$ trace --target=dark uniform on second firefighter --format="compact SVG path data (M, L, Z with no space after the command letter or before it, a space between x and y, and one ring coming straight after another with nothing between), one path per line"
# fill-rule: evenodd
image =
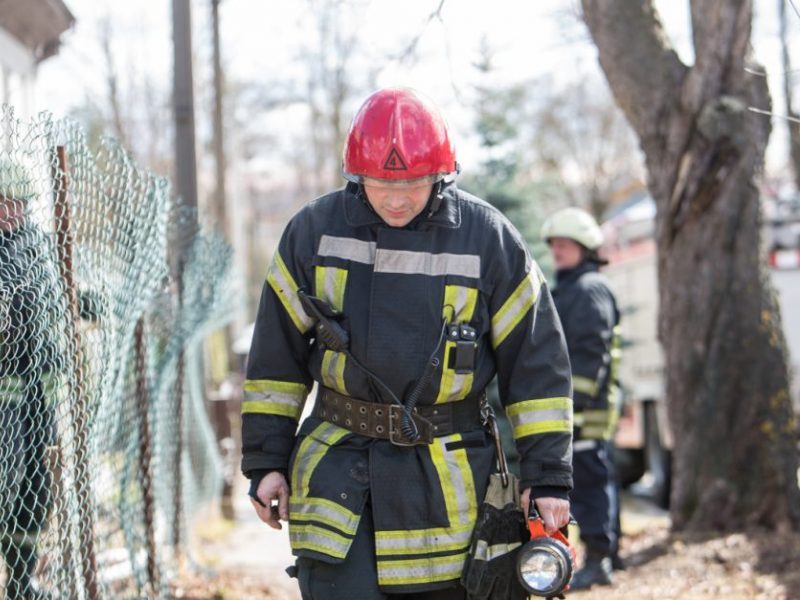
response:
M53 260L54 254L48 239L34 224L28 222L26 206L35 193L27 169L16 163L4 161L0 164L0 449L0 549L6 564L7 578L3 596L8 599L39 598L44 595L37 590L33 577L37 560L36 539L45 525L50 504L50 477L45 460L45 448L53 442L53 397L57 388L54 376L58 362L58 339L54 332L60 310L60 288Z
M553 527L567 523L571 470L572 415L569 368L564 339L545 280L514 227L492 206L456 188L451 179L457 167L444 124L435 108L411 90L381 90L368 99L353 122L345 154L344 173L356 181L305 206L289 223L278 246L263 289L248 366L243 409L243 470L253 481L251 496L277 471L289 475L289 534L304 599L465 598L459 583L479 507L495 464L495 448L479 419L479 400L497 372L502 402L512 423L521 458L521 485L546 506ZM393 443L378 423L393 401L384 384L405 403L419 389L418 409L437 427L429 443L406 446ZM325 300L343 316L338 321L350 336L350 354L332 350L313 338L315 322L300 302L301 289ZM416 180L441 173L448 177L428 179L417 216L410 206L424 187L406 188L406 204L388 194L393 178ZM314 412L296 431L303 404L315 381L320 387ZM359 364L378 377L369 378Z
M619 502L612 458L611 440L619 413L619 395L617 376L619 349L618 325L620 317L615 297L607 280L598 270L603 261L596 254L603 241L602 232L593 218L585 211L575 208L567 208L552 215L542 227L542 237L548 241L557 269L553 297L566 337L572 369L575 429L573 463L574 489L571 495L572 510L580 528L581 538L586 547L586 564L575 575L570 589L585 589L595 584L606 585L611 583L612 558L617 553Z

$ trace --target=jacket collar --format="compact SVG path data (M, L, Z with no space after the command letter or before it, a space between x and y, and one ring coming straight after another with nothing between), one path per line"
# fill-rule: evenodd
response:
M590 260L586 260L574 268L568 269L563 269L556 271L556 280L557 286L562 287L566 286L574 282L586 273L599 271L599 267L597 263Z
M442 190L443 200L438 210L432 215L428 217L429 207L425 208L422 213L406 226L407 229L420 229L430 225L452 228L460 227L461 219L460 203L457 196L457 189L454 182L445 186ZM388 227L376 212L372 209L359 186L353 183L348 183L344 190L345 215L348 224L355 227L376 225Z

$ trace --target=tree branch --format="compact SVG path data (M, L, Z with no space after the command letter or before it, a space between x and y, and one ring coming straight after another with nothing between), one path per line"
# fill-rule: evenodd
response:
M713 99L724 93L741 92L740 85L749 50L752 13L752 0L691 0L691 13L695 54L696 59L685 85L684 105L693 113L697 114L709 100Z
M645 145L659 132L659 126L670 106L675 106L679 99L679 90L687 69L670 45L651 0L582 0L584 19L599 52L599 59L617 102Z

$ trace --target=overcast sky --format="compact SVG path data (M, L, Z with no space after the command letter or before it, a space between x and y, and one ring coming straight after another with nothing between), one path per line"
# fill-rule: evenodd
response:
M381 66L378 85L407 85L424 91L443 107L455 129L457 142L471 128L471 114L458 98L457 90L467 89L476 74L473 65L482 36L495 51L496 78L506 83L550 74L554 85L578 78L600 78L595 51L575 16L578 3L573 0L528 1L520 0L446 0L442 11L443 23L436 20L424 25L439 0L360 0L352 22L373 64ZM77 19L74 30L65 35L60 54L41 65L36 104L61 116L88 97L104 97L104 61L98 53L98 25L101 18L110 13L115 35L114 46L118 63L135 71L147 71L167 90L171 82L171 2L167 0L64 0ZM299 73L296 58L300 42L311 33L311 23L306 14L306 2L295 0L223 0L221 4L223 49L227 81L256 80L290 80ZM777 112L784 112L777 93L781 86L776 12L777 0L757 0L754 45L757 58L768 67ZM677 0L656 0L668 33L683 60L692 61L688 21L688 2ZM211 47L208 20L210 0L194 0L194 40L198 61L206 60ZM775 169L786 162L784 124L776 120L769 162ZM388 59L405 47L422 30L416 63L402 63ZM208 86L209 71L197 69L196 86ZM293 128L292 118L270 122L269 128ZM472 148L463 142L462 162L469 165ZM793 32L800 31L800 18L792 13ZM800 67L800 56L794 63Z

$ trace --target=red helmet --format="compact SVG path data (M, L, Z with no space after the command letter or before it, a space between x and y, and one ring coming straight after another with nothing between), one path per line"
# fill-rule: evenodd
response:
M368 97L354 118L343 150L343 176L350 181L362 183L365 178L393 181L423 180L428 179L433 182L447 178L452 179L458 171L454 147L449 137L446 122L436 106L414 90L408 89L389 88L380 90Z

